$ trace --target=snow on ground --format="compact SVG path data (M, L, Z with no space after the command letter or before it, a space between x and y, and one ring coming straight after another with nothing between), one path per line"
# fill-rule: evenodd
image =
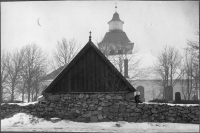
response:
M161 105L166 104L170 106L199 106L199 104L177 104L167 103L163 103L149 102L144 102L141 104L157 104Z
M13 104L21 106L26 106L31 104L35 104L38 103L37 100L36 102L32 102L22 103L7 103L11 105ZM6 103L2 103L1 105L5 104Z
M158 105L166 104L170 106L199 106L199 104L175 104L167 103L163 103L149 102L144 102L141 104L160 104ZM37 101L35 102L21 103L7 103L11 105L11 104L15 104L21 106L26 106L31 104L35 104L39 102ZM2 103L1 105L2 105L6 103Z
M147 123L149 122L142 123L126 122L122 121L116 122L109 122L89 123L75 122L66 120L62 120L58 122L54 123L53 122L44 120L45 119L35 117L31 115L28 115L24 113L18 113L13 116L13 117L1 120L1 130L4 131L29 131L34 132L34 131L55 132L118 132L135 133L142 132L140 133L151 132L158 132L156 133L163 132L198 132L199 130L199 125L197 124L190 124L170 123Z

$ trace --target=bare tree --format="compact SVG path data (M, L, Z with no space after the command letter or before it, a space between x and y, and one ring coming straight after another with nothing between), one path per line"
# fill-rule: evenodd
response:
M43 68L42 71L45 71L46 59L46 55L42 49L38 46L35 44L30 44L32 45L28 45L22 48L24 51L24 59L25 63L23 67L23 69L22 76L26 86L28 95L28 102L30 102L31 98L31 94L32 88L35 84L36 79L37 81L38 70L41 70L38 68Z
M164 95L165 93L164 88L168 86L174 87L174 86L181 77L182 73L183 72L179 69L180 67L182 58L178 50L177 51L174 47L168 46L166 46L162 52L158 55L157 59L158 59L156 63L154 65L154 72L157 77L158 81L157 83L162 86L164 90L162 91L163 93L163 99L165 98Z
M137 83L136 82L136 79L141 79L147 76L147 71L149 71L149 68L143 68L140 63L142 58L138 56L139 49L135 47L131 54L127 54L125 50L125 48L121 47L122 51L121 52L123 53L119 54L111 55L109 54L110 48L110 46L108 45L104 45L104 47L101 47L99 48L102 53L104 53L104 54L110 61L119 71L123 76L124 74L124 60L126 59L128 60L128 64L129 78L133 79L135 82L131 84Z
M43 78L46 74L45 68L47 67L44 65L40 65L35 69L35 73L34 80L32 87L33 85L32 90L32 101L38 100L37 99L40 89L40 83L41 83Z
M6 67L6 55L5 51L2 51L1 56L1 96L0 100L3 101L4 97L3 99L4 95L3 94L4 92L5 84L7 80L8 75Z
M17 87L21 81L20 78L20 74L22 70L23 62L24 64L23 59L24 55L23 51L15 50L15 51L11 53L13 54L9 53L8 54L6 60L5 66L6 66L7 71L8 75L8 79L6 80L8 80L7 84L10 90L10 94L11 96L10 100L13 101L15 98L16 93L15 95L15 93L17 89Z
M198 95L198 91L197 91L199 87L199 59L198 61L199 55L199 51L196 49L200 47L198 46L198 42L193 43L195 42L188 41L187 44L188 44L186 48L185 49L185 56L183 65L182 69L184 70L183 81L181 83L182 88L182 92L185 98L187 97L188 100L190 100L192 92L194 95Z
M53 59L52 64L51 64L54 70L62 66L66 66L75 56L77 53L79 49L79 45L78 47L77 42L75 39L66 40L68 39L63 38L61 42L59 40L56 48L56 49L53 54Z
M183 50L185 50L184 61L183 67L182 68L184 71L183 81L181 83L182 89L183 87L182 92L186 100L186 96L188 100L190 100L191 96L192 93L197 96L198 94L200 78L199 77L199 43L198 41L194 41L188 40L187 43L187 47ZM199 35L199 32L197 32L197 35Z

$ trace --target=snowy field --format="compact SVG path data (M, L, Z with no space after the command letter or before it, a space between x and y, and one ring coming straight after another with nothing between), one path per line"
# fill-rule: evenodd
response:
M114 132L137 133L154 132L158 133L163 132L199 132L199 124L190 124L170 123L148 123L150 122L142 123L136 123L130 122L132 123L120 121L121 122L109 122L89 123L75 122L64 120L59 121L55 122L47 121L43 119L34 117L32 115L28 115L24 113L18 113L13 116L13 117L1 120L1 131L21 131L26 132L24 131L33 132L38 132L36 131L42 132L40 131L47 132Z

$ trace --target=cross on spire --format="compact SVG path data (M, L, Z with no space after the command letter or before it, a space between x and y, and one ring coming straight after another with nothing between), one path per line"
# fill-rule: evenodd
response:
M117 0L115 0L115 12L117 12Z
M90 30L89 34L90 32L89 41L91 41L91 31Z

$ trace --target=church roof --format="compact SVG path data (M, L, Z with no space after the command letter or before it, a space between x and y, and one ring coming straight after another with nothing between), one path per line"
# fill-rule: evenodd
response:
M62 71L51 83L42 93L43 94L45 93L44 92L53 94L60 93L81 92L113 92L126 91L130 91L134 92L136 90L135 89L126 79L115 67L105 56L90 40L75 57ZM114 84L114 87L110 87L113 86Z
M121 21L119 17L119 15L116 11L113 15L113 16L112 20L108 22L108 23L112 21ZM123 22L123 21L122 20L122 22Z
M42 78L43 82L45 80L52 80L62 71L65 66L62 66L57 69L48 74L44 77Z
M104 43L109 43L120 44L124 44L131 43L131 42L128 38L125 32L124 32L120 30L114 30L107 32L103 39L99 44Z

